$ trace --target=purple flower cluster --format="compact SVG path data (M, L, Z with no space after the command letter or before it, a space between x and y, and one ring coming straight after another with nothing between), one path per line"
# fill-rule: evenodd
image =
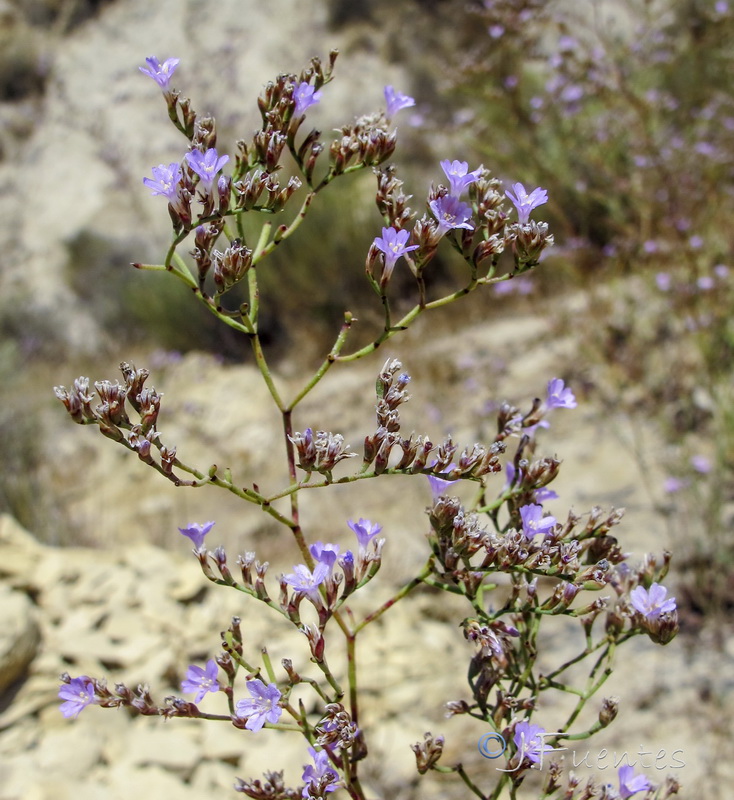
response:
M398 259L411 251L418 249L418 245L406 245L410 237L410 232L406 230L397 230L392 227L382 229L382 236L374 238L374 246L384 254L384 267L382 281L384 283L388 280Z
M314 763L305 766L302 778L306 784L302 791L302 797L306 800L311 797L321 797L336 790L341 787L341 782L337 773L330 764L328 754L326 750L317 751L309 746L308 751Z

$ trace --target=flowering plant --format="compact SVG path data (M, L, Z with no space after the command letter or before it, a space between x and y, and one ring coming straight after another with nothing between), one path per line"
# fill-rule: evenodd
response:
M530 214L548 199L546 191L516 183L507 192L483 165L470 172L466 162L440 162L449 185L431 186L423 215L417 220L392 166L383 166L397 146L392 116L415 101L387 86L385 110L344 125L327 149L318 130L302 131L308 110L326 94L337 54L333 52L326 68L316 57L300 75L282 75L263 89L258 101L263 124L250 143L239 141L234 159L218 154L215 120L199 116L169 83L180 61L149 58L146 73L161 87L171 120L189 143L179 162L158 166L143 183L167 201L174 234L162 264L134 264L138 269L167 272L184 283L209 312L250 342L257 367L282 418L287 484L267 493L249 475L246 486L228 470L198 468L184 459L158 426L162 395L146 385L148 370L122 363L123 382L97 381L95 402L86 377L54 390L75 422L93 426L178 487L213 486L233 494L290 531L302 557L291 573L271 578L268 564L251 551L236 556L236 571L223 547L209 547L215 522L191 523L178 530L190 540L206 580L241 592L266 613L280 615L295 631L291 656L274 666L267 651L249 653L238 616L221 635L222 651L202 665L189 665L179 695L157 702L146 685L134 689L88 676L62 676L62 714L73 718L89 705L130 708L142 714L226 722L255 736L296 734L305 738L302 785L288 788L281 772L267 772L263 779L239 779L235 790L254 798L319 798L341 789L357 800L367 795L360 776L362 762L369 757L370 732L362 726L363 697L356 646L363 630L421 587L458 597L466 606L457 621L474 651L468 659L468 696L446 704L449 715L477 719L503 742L504 763L493 785L483 788L461 763L442 764L445 736L429 734L413 746L418 772L455 773L478 798L515 797L518 788L559 742L586 739L612 722L619 706L615 697L602 700L594 723L579 727L577 718L610 676L615 649L642 632L664 645L677 633L675 601L659 583L667 572L669 555L631 567L612 532L623 511L594 509L559 520L543 507L558 496L549 487L561 468L557 458L538 456L537 431L555 410L576 408L574 392L559 378L550 379L544 399L536 398L525 411L503 403L492 441L459 447L449 435L441 443L401 430L400 407L409 400L409 377L397 359L387 358L376 380L376 423L357 452L337 432L294 427L294 411L330 370L368 356L427 312L536 267L544 249L553 242L546 223L530 220ZM258 270L278 244L296 233L319 194L337 178L371 167L377 178L376 203L384 224L366 256L365 274L381 305L384 323L376 338L345 353L356 319L347 311L334 344L315 373L289 398L268 360L259 331ZM370 613L357 615L352 598L377 576L390 535L380 522L359 517L346 522L357 540L350 550L317 539L300 524L300 493L389 476L427 476L431 491L424 562L416 575ZM424 275L444 238L467 264L467 281L447 296L432 297ZM541 633L559 616L573 621L580 636L578 652L550 669L540 663ZM541 795L576 800L596 796L593 781L582 787L572 773L564 777L560 762L550 760ZM416 303L397 320L390 280L399 264L414 278ZM242 221L246 214L282 215L300 202L288 223L264 222L253 239ZM626 770L619 775L621 797L654 790L645 777ZM564 692L579 698L570 714L558 720L543 695ZM200 708L209 694L223 698L220 714ZM470 503L453 494L459 483L475 489ZM340 644L346 655L346 671L331 667ZM573 666L589 664L587 677L579 687ZM663 799L677 790L670 780L654 796ZM247 300L232 302L242 287ZM288 162L294 175L282 179ZM541 716L548 727L530 721Z

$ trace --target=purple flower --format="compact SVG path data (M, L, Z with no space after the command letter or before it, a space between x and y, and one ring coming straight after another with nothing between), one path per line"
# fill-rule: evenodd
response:
M339 554L339 545L327 543L327 545L319 541L309 547L311 554L316 562L326 564L331 572Z
M315 91L315 88L307 82L302 82L295 87L293 94L293 98L295 102L294 116L302 116L310 106L317 104L320 100L322 95L321 91Z
M281 693L275 684L271 683L266 686L260 679L253 679L247 682L247 687L252 699L239 700L236 705L237 715L248 719L245 726L248 730L255 731L260 730L266 722L273 724L277 723L282 714L282 709L278 704L281 698Z
M150 68L139 67L140 71L154 79L165 93L171 91L169 86L171 78L181 59L173 58L169 58L161 64L156 57L152 56L145 59Z
M546 534L556 525L557 521L553 516L543 516L543 509L541 505L537 504L528 504L519 508L523 529L523 533L528 540L532 540L537 534Z
M428 480L431 490L434 502L441 496L445 494L446 490L451 486L459 482L459 480L448 480L432 475L428 475ZM449 472L457 466L452 463L447 466L444 471Z
M315 764L305 765L302 778L306 783L302 792L302 797L307 799L312 796L317 796L321 797L340 788L341 784L338 773L334 770L329 761L327 750L316 751L309 746L308 751Z
M505 194L510 199L517 209L519 223L524 224L529 221L529 216L533 209L547 202L548 198L547 191L539 187L535 189L528 195L523 184L518 182L513 185L512 190L506 190Z
M658 272L655 277L656 287L661 291L666 292L670 290L672 284L672 280L670 274L666 272Z
M181 684L182 691L186 693L197 692L194 702L199 703L208 692L219 692L220 686L217 680L218 674L218 667L215 659L209 659L205 668L194 665L190 665L187 670L186 677Z
M317 562L312 573L305 565L294 565L294 572L284 577L285 582L293 587L296 591L304 593L313 597L318 594L318 586L321 585L330 573L331 569L329 565L323 562Z
M521 761L526 758L533 763L538 763L542 757L542 753L554 750L549 745L545 745L541 735L546 733L544 728L526 721L522 721L516 725L513 740L517 748L518 756Z
M572 409L577 407L577 402L572 390L564 385L564 381L559 378L555 378L548 382L546 404L548 409L559 408Z
M180 533L189 538L193 543L196 549L199 550L203 548L204 538L214 525L215 521L210 521L202 524L192 523L184 528L179 528Z
M689 482L686 480L672 476L668 476L663 483L663 490L668 494L674 494L686 488Z
M60 688L57 696L65 702L60 705L60 711L65 718L76 718L81 711L87 706L96 702L94 685L88 676L79 676L79 677L71 679L69 683L63 683Z
M349 520L347 524L356 535L359 543L360 550L365 551L372 539L381 532L382 526L376 523L360 518L358 522L354 522L353 520Z
M641 791L645 791L651 789L652 785L644 775L634 775L634 768L627 764L620 767L618 772L620 797L624 800Z
M229 160L229 155L219 157L216 148L210 148L204 153L196 149L186 153L185 157L191 169L199 176L202 187L207 195L210 192L217 174Z
M690 462L694 470L702 474L707 474L711 471L712 467L710 460L705 455L695 455L691 457Z
M468 163L455 160L451 163L447 158L439 163L450 183L450 194L458 198L467 187L478 179L481 169L481 167L473 172L468 172Z
M676 602L674 597L666 599L667 589L656 582L653 582L648 590L641 586L638 586L630 592L630 599L634 608L648 620L657 619L661 614L673 612L676 608Z
M182 175L181 164L174 162L167 166L163 164L152 168L153 179L145 177L142 182L154 191L150 194L165 196L173 207L177 207L180 202L179 192Z
M415 101L412 97L396 92L392 86L388 85L384 89L385 100L387 105L386 116L389 121L399 111L404 108L415 106Z
M438 230L440 235L444 235L451 229L461 228L473 230L474 226L469 220L471 219L472 211L470 206L462 202L456 197L452 195L446 195L436 200L431 201L429 205L438 222Z
M392 227L382 229L382 237L376 237L374 240L374 246L379 250L384 253L385 261L383 280L390 275L398 258L413 250L418 249L418 245L405 246L410 236L410 232L406 230L398 230Z

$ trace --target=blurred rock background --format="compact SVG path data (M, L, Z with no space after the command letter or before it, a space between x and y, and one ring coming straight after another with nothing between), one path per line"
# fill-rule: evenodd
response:
M557 255L535 274L529 296L489 294L424 320L387 351L331 375L301 409L297 425L339 430L356 449L373 424L374 378L387 355L399 356L414 379L405 425L470 443L493 425L488 403L528 401L556 374L571 378L582 407L555 420L542 441L563 460L557 511L626 505L621 541L636 556L669 548L681 553L673 579L686 623L681 637L665 649L637 641L622 656L608 693L622 696L620 718L593 746L619 750L683 750L684 770L669 772L710 797L726 798L732 700L731 596L724 590L707 606L706 593L731 568L730 424L722 420L722 381L703 380L701 351L730 383L729 332L699 325L702 315L725 319L731 291L720 285L715 298L689 288L731 257L731 236L718 221L702 250L688 241L699 229L656 220L659 186L638 230L619 209L639 208L645 198L626 164L579 168L581 144L558 149L565 122L558 120L543 158L520 134L531 128L512 86L522 69L517 52L539 53L528 32L565 3L423 1L161 0L0 0L0 458L0 609L0 800L155 798L166 792L194 800L281 765L297 780L306 750L296 738L251 736L224 725L155 721L91 708L73 723L60 718L57 695L59 673L108 675L110 681L149 682L159 698L176 691L187 665L211 657L232 613L243 614L254 649L271 637L276 621L235 593L210 589L175 529L191 521L217 518L216 535L230 554L256 549L278 575L299 559L290 541L250 509L213 491L189 492L165 484L96 434L70 424L50 389L81 374L114 380L121 359L152 369L150 383L164 393L162 421L168 439L203 469L214 460L273 489L283 484L278 423L243 345L211 322L167 276L137 273L128 263L158 259L170 236L164 204L141 184L152 166L181 158L183 139L169 126L157 87L136 69L148 55L181 57L176 81L198 110L216 115L223 150L256 127L256 95L266 81L338 46L336 78L312 116L326 132L380 105L387 82L416 97L417 107L401 114L396 162L417 207L442 158L483 161L504 179L556 185L548 211L557 226ZM477 728L443 717L442 702L463 696L464 672L441 669L448 656L467 647L444 599L425 592L387 615L364 653L375 699L366 712L379 726L368 784L375 797L459 797L448 781L415 777L410 746L428 730L446 733L448 756L491 769L476 753ZM268 342L281 382L292 387L318 362L346 306L357 314L364 337L378 318L362 278L364 253L380 226L369 175L325 195L306 232L282 250L263 281ZM303 517L320 538L348 543L347 518L381 518L388 540L384 569L368 600L379 602L423 560L427 488L423 481L398 480L337 489L327 499L305 492ZM721 4L654 3L659 20L684 8L708 22L699 39L732 29ZM732 177L723 161L703 185L717 214ZM661 294L653 276L677 268L678 294ZM690 483L691 496L667 496L661 487L672 474ZM282 654L306 661L305 647L283 631ZM684 466L698 453L716 465L710 478ZM459 270L448 255L434 264L439 285ZM618 29L630 31L636 3L619 3ZM541 85L553 66L535 58L530 77ZM689 41L676 57L703 57ZM719 88L715 97L724 110L731 99ZM727 39L707 49L714 62ZM413 659L422 647L434 657ZM600 206L602 194L620 199Z

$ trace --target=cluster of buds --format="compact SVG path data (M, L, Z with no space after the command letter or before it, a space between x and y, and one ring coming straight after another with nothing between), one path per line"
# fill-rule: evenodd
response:
M252 251L238 239L234 239L224 252L214 250L211 255L211 262L213 266L213 277L219 294L226 292L244 278L252 264Z
M326 706L326 714L314 729L317 734L316 744L322 748L332 748L349 749L354 743L360 731L349 713L341 703L331 703Z
M344 443L343 435L319 430L315 434L311 428L306 428L304 432L295 432L289 439L296 449L298 460L297 466L309 474L314 471L329 477L336 464L343 460L358 455L349 451L349 445Z
M89 392L89 379L83 376L75 380L70 391L62 386L53 387L56 396L63 403L73 420L80 424L96 424L103 435L122 444L136 453L143 462L155 467L177 484L183 483L173 472L176 461L176 448L166 446L160 442L160 433L156 428L162 397L154 388L143 387L150 373L145 369L137 369L124 361L120 366L125 385L105 380L94 383L100 401L93 409L92 402L95 395ZM132 423L127 412L127 403L140 417L139 423ZM154 459L152 453L153 446L159 451L159 464Z
M377 180L376 204L381 216L388 221L389 225L398 230L405 228L414 216L413 212L407 204L412 196L404 194L403 189L404 183L395 176L395 167L391 164L383 168L374 170Z
M519 636L518 629L500 620L495 620L485 623L469 617L462 622L462 626L465 638L469 641L475 642L479 647L479 656L492 660L497 668L503 670L507 668L509 661L514 655L513 643L510 638Z
M330 147L330 157L331 171L333 175L343 174L347 169L365 166L378 166L388 159L394 152L397 141L397 133L388 131L384 114L374 114L361 116L356 121L341 128L341 136L333 141Z
M515 261L515 272L522 272L538 265L540 256L544 249L554 244L554 236L548 232L548 223L531 220L525 223L513 223L507 227L505 235L505 244L511 244Z
M238 778L234 788L236 792L243 793L254 800L301 800L303 788L292 789L286 786L283 779L283 771L269 771L264 774L264 780L256 779L248 781Z

